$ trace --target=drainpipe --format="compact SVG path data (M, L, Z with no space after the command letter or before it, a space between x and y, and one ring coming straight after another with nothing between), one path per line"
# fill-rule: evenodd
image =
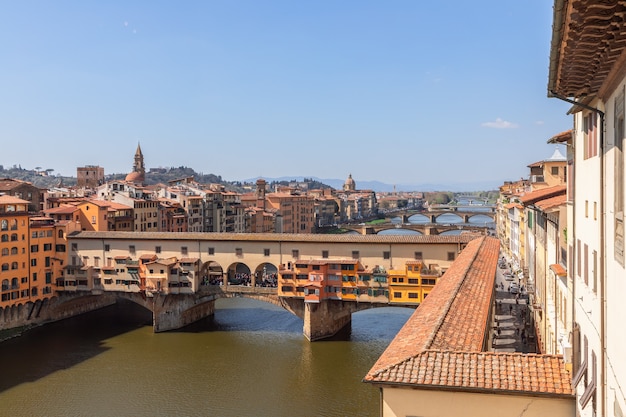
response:
M600 312L600 339L601 343L600 360L601 368L602 372L601 379L603 390L600 401L601 401L600 413L605 413L606 407L606 396L604 391L606 388L606 347L606 297L605 272L606 268L605 245L605 190L604 192L605 182L604 177L605 171L604 148L605 113L597 108L581 103L575 101L551 91L549 92L552 96L595 113L600 117L599 147L600 169L600 242L599 248L601 261L600 264L600 303L601 307Z

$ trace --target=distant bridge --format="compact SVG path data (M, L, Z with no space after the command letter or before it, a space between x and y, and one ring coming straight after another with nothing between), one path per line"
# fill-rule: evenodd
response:
M359 232L360 234L367 235L377 234L386 230L401 230L401 229L417 231L424 235L438 235L448 231L456 231L460 230L464 231L473 232L484 233L486 228L484 226L463 224L444 224L430 223L420 224L404 223L402 224L386 223L381 224L363 225L342 225L341 228Z

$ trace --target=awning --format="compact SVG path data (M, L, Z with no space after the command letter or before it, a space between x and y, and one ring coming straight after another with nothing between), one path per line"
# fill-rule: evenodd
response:
M563 266L559 264L552 264L551 263L550 268L557 276L561 277L565 277L567 276L567 272Z

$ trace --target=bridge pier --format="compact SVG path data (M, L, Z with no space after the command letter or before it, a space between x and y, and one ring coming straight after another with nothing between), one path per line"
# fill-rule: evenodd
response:
M209 297L207 300L199 299L193 294L173 294L165 295L159 294L154 296L152 301L153 305L153 329L154 333L175 330L184 327L213 314L215 309L215 297Z
M323 300L318 303L305 303L303 332L306 338L310 341L315 341L331 337L338 333L343 328L351 323L351 315L353 311L352 305L347 304L340 300Z

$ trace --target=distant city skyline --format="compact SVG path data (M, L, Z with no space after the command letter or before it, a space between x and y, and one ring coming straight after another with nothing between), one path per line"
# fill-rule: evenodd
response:
M545 2L492 2L421 3L401 0L390 3L344 2L291 3L283 1L223 3L194 1L180 5L148 2L74 3L53 4L45 2L4 4L0 27L5 44L0 79L4 99L0 105L4 115L0 133L4 145L0 165L48 169L65 176L75 176L77 166L100 165L107 174L130 172L137 143L141 143L147 168L184 166L231 181L257 177L272 178L294 176L343 179L350 173L358 182L377 181L388 184L500 183L529 175L527 165L551 156L554 148L545 141L572 126L567 104L546 96L552 5Z

